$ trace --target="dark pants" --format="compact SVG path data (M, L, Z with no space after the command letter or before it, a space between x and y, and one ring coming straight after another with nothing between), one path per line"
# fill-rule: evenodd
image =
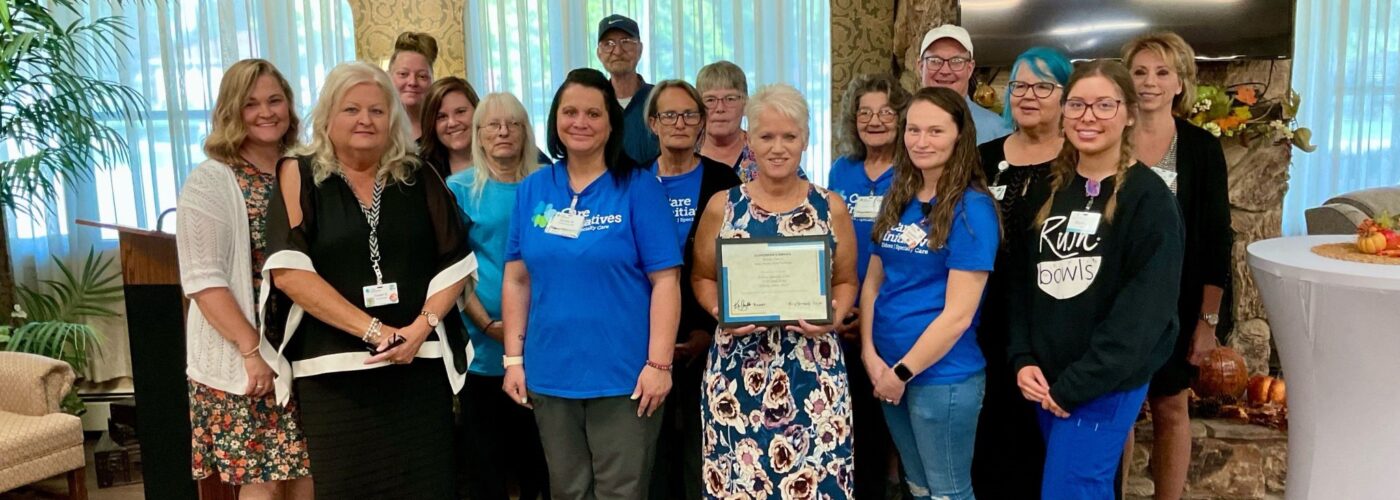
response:
M845 346L852 411L854 468L854 492L858 499L882 500L889 498L890 476L890 461L895 452L881 403L873 396L873 385L862 363L859 342L842 341Z
M461 471L468 495L473 500L510 500L511 484L517 485L520 500L549 499L548 473L533 414L530 410L513 402L501 389L503 377L468 374L465 386L459 396L461 403L461 413L455 429L459 462L465 465Z
M571 399L546 396L531 391L530 395L549 471L551 495L555 500L639 500L647 498L658 433L661 426L663 408L651 417L637 417L638 403L625 396L584 399Z
M702 456L701 442L703 430L700 406L702 380L705 367L705 353L684 362L678 360L673 373L673 385L664 407L664 414L656 452L656 460L652 476L650 496L651 500L693 500L701 498L703 487L701 480Z

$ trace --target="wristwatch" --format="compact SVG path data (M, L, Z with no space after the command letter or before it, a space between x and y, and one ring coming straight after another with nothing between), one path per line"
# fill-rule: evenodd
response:
M426 310L420 311L420 316L423 316L427 318L428 325L432 328L436 328L440 324L439 316L433 312Z
M907 382L915 376L910 369L901 362L900 362L892 367L893 372L901 382Z
M1216 327L1219 322L1219 314L1215 313L1206 313L1200 315L1200 319L1204 322L1211 327Z

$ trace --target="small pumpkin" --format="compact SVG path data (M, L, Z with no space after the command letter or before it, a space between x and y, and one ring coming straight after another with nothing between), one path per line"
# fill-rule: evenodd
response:
M1228 347L1219 347L1208 353L1200 366L1197 379L1193 384L1193 388L1198 395L1209 398L1225 398L1238 399L1243 396L1247 388L1249 380L1248 370L1244 359L1235 351Z
M1356 244L1357 248L1361 253L1375 255L1387 249L1388 243L1386 235L1382 231L1382 227L1371 219L1366 219L1357 227L1357 240Z
M1251 405L1260 406L1266 404L1275 404L1286 407L1286 383L1281 379L1265 375L1256 375L1250 379L1247 392L1248 396L1248 401Z

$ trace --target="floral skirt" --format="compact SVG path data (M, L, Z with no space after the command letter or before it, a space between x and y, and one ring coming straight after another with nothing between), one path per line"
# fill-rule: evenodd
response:
M707 424L703 436L703 477L706 497L721 498L852 499L852 418L846 369L841 346L835 333L814 339L773 328L738 337L718 332L710 352L701 404L702 418Z
M256 398L226 392L189 380L190 415L192 428L192 470L194 479L202 479L216 473L222 482L235 485L295 479L310 476L310 461L303 432L298 422L295 398L285 407L277 406L274 394Z

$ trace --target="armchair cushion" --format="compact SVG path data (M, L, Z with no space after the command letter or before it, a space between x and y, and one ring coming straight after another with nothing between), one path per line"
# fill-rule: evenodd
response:
M1357 225L1365 219L1375 217L1383 213L1400 214L1400 186L1384 186L1346 193L1333 197L1321 206L1307 209L1305 213L1308 234L1353 234Z
M0 492L85 466L81 420L77 417L61 413L54 413L42 416L28 416L0 411Z
M73 369L64 362L50 358L33 354L13 352L0 352L0 412L7 412L29 416L40 416L59 412L61 403L75 379Z

